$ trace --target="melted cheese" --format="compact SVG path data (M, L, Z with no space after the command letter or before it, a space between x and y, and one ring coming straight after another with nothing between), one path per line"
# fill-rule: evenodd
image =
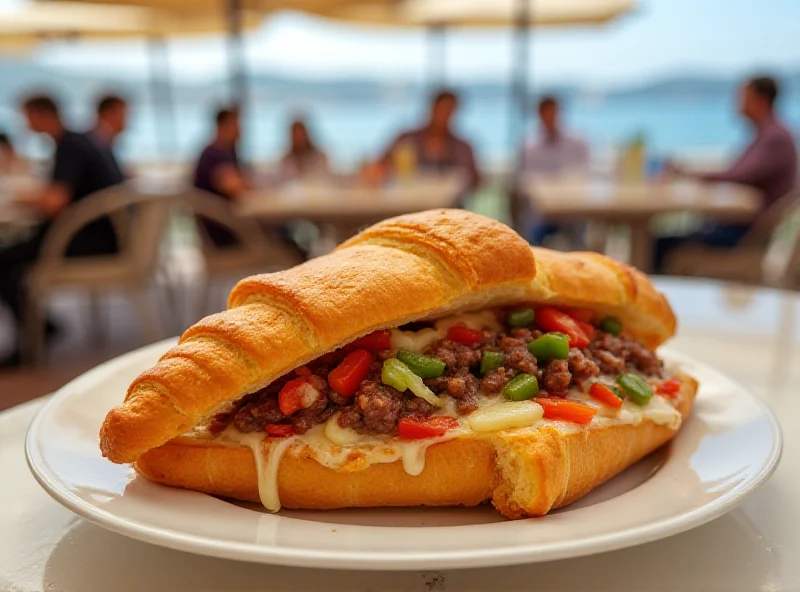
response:
M365 435L357 442L350 444L335 444L327 436L329 429L327 424L323 426L316 426L303 435L295 437L298 444L309 448L317 462L330 469L351 471L364 469L372 465L402 461L405 472L416 477L424 471L426 450L432 445L454 439L470 432L465 426L450 431L440 437L414 441L403 441L393 438L378 435L372 436ZM335 422L338 418L334 416L328 423Z
M444 318L436 321L433 328L427 328L417 331L402 331L398 329L391 329L391 344L393 349L405 348L417 352L422 352L433 343L446 338L448 329L455 325L462 324L472 329L479 330L487 329L498 330L503 330L493 311L482 311L480 312L466 313Z
M223 432L222 436L249 448L253 453L257 471L259 498L264 507L273 512L279 511L281 507L278 489L278 470L283 456L287 449L294 443L295 437L270 441L269 450L265 452L265 435L259 432L247 434L243 434L234 428L230 427Z
M629 400L625 401L620 409L616 410L595 400L586 393L574 389L568 394L568 399L581 402L599 410L592 424L599 426L618 424L625 424L638 425L643 421L648 420L658 425L666 425L675 430L680 427L682 419L680 412L664 396L654 395L648 405L642 407ZM612 380L600 380L608 384L612 384Z

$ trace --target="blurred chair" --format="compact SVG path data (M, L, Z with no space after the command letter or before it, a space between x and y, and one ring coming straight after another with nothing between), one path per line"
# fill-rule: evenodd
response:
M158 313L149 301L149 288L157 272L160 248L174 200L167 196L152 196L139 194L124 184L104 190L67 208L57 219L45 238L41 254L28 277L28 299L25 311L23 342L26 360L35 362L41 359L43 347L44 317L41 310L46 299L54 291L60 288L82 288L89 292L93 305L92 331L100 330L96 297L99 292L122 292L131 299L139 319L142 337L147 342L155 341L160 337ZM106 216L111 218L118 235L119 249L118 254L90 257L66 257L67 248L76 233L90 223Z
M800 217L800 189L796 189L771 206L760 218L738 246L728 249L717 248L695 244L686 245L669 254L665 262L665 273L670 275L702 277L794 289L800 289ZM781 244L779 234L786 220L794 220L794 236L789 237L787 244ZM771 265L773 248L777 244L782 253L783 262L776 266Z
M254 220L237 216L226 202L214 195L193 188L186 191L181 198L182 204L189 209L195 217L201 216L223 226L236 236L237 245L220 248L210 241L201 224L197 226L201 241L201 248L206 274L205 286L200 289L194 321L205 315L211 305L214 281L233 276L238 279L246 275L281 270L301 263L305 260L298 251L290 247L273 234L264 231L258 223Z

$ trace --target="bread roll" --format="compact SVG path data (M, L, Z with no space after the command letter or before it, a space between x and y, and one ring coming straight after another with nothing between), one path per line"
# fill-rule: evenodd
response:
M628 334L653 349L675 332L675 318L668 303L643 273L595 253L560 253L531 247L508 227L487 218L461 210L436 210L387 220L369 228L328 255L286 271L243 279L231 293L228 310L204 319L186 331L178 344L131 384L123 404L109 412L100 433L101 451L114 463L135 463L136 470L154 481L240 499L258 500L259 493L252 450L189 435L191 430L247 393L255 392L286 373L375 330L467 311L525 303L589 308L621 319ZM302 446L291 446L279 464L277 483L282 505L294 508L406 505L474 505L490 499L506 517L536 516L574 500L670 439L678 429L646 420L637 425L607 423L569 431L552 425L534 430L511 430L488 436L469 435L430 446L426 454L424 471L418 477L407 474L399 462L333 469L322 465ZM697 387L693 380L684 376L680 413L687 416Z

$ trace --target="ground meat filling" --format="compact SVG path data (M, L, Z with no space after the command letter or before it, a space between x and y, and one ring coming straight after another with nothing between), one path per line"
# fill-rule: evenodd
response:
M478 409L481 396L498 396L510 380L521 372L537 376L542 394L563 396L573 387L584 388L584 383L602 373L614 375L633 370L649 377L662 378L663 364L656 354L634 340L598 331L586 349L571 348L567 360L555 359L540 363L527 349L528 344L542 335L542 331L516 328L505 331L482 330L483 342L470 346L445 338L432 344L422 353L441 359L447 366L441 377L425 379L424 383L438 396L452 398L458 413L464 416ZM209 424L211 433L219 433L231 425L243 433L263 431L268 424L291 424L296 434L304 434L314 426L325 422L338 412L340 425L365 434L396 435L398 421L404 417L429 417L437 408L408 391L404 394L381 382L381 370L384 361L397 355L395 350L375 351L375 361L353 397L344 397L329 387L327 380L328 373L340 362L341 355L329 354L308 365L310 382L322 395L310 405L288 416L281 411L278 401L278 393L289 380L298 377L293 373L283 377L258 392L243 397L230 410L213 417ZM479 371L484 351L504 353L505 364L481 377Z
M663 371L663 363L653 351L649 350L639 343L629 338L615 336L611 334L598 331L594 339L587 348L586 353L590 355L603 373L616 374L623 372L628 368L636 370L647 376L662 377Z

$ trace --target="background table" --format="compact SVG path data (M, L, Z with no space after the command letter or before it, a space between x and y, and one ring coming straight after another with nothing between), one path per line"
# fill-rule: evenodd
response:
M539 179L524 183L524 192L535 211L549 222L572 221L593 221L630 227L631 263L639 269L648 270L651 266L653 247L651 224L653 218L660 215L679 212L688 212L721 222L746 222L752 219L759 210L759 194L754 190L745 186L730 184L710 184L687 180L622 183L610 180L570 179Z
M278 224L297 219L305 219L321 224L327 224L336 228L337 242L354 234L361 228L389 217L430 209L453 207L464 185L461 176L438 176L426 178L418 178L395 182L387 185L369 185L357 181L347 182L321 181L290 184L279 187L254 190L245 194L236 207L236 214L274 224Z
M30 193L42 185L41 179L29 174L0 175L0 227L9 226L28 226L36 222L36 217L30 209L21 207L13 203L15 196Z
M35 223L36 217L32 215L29 210L7 203L0 198L0 227L9 226L26 227Z
M64 592L259 591L349 592L370 590L417 592L559 590L652 590L711 591L800 590L800 457L800 364L800 295L763 290L733 289L720 284L666 279L660 282L678 312L681 328L673 347L721 368L754 390L768 402L784 425L785 456L773 477L738 509L706 525L663 540L628 549L578 559L495 569L416 573L344 572L274 567L213 559L165 549L128 539L84 521L52 501L29 475L22 452L25 428L42 402L34 401L0 415L0 523L0 590Z

